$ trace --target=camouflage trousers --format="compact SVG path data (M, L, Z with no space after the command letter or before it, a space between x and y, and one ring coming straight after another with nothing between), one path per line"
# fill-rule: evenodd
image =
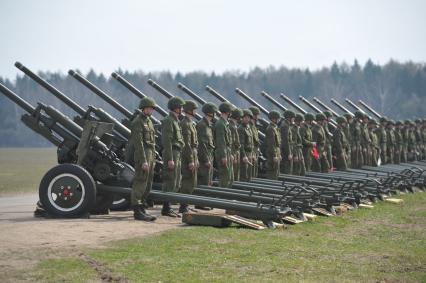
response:
M293 158L293 175L305 176L306 172L304 157L302 152L302 148L300 147L301 148L296 148L295 151Z
M174 163L174 168L172 169L167 168L167 161L165 161L164 167L162 173L162 181L163 179L162 190L164 192L178 192L179 190L180 183L181 179L181 152L178 150L173 150L172 154Z
M255 148L252 155L253 156L252 167L252 174L251 174L254 178L258 177L258 166L259 152L259 148L256 148L255 146Z
M210 185L212 184L213 176L213 152L211 152L209 156L207 158L210 162L210 166L207 166L204 162L200 162L199 166L198 171L197 183L200 185Z
M154 174L155 160L155 153L154 149L146 148L145 149L146 160L148 164L148 170L142 170L142 162L136 158L135 167L135 176L133 180L131 195L131 205L134 206L143 204L150 191L152 184Z
M233 150L232 157L233 155L233 167L234 181L239 181L240 179L240 170L241 164L240 155L240 151L238 150Z
M195 165L193 169L194 170L190 170L188 166L190 162L189 157L190 156L182 156L182 168L181 187L179 191L181 193L188 194L192 194L197 184L198 162L198 156L197 149L193 147L191 154L192 159L190 160L194 160Z
M251 180L253 172L255 154L252 152L246 152L248 159L248 163L244 163L242 158L239 160L241 160L240 163L241 164L240 169L241 167L240 176L240 180L243 181L247 182Z
M225 157L227 162L226 166L222 165L221 161L221 157L220 159L216 154L216 159L218 172L219 184L220 187L231 187L233 182L233 177L234 177L233 173L233 169L231 149L229 147L226 151L226 155Z
M266 176L268 179L272 179L274 180L278 179L278 177L280 173L280 164L281 156L278 148L278 151L277 156L267 156L266 159L267 159L266 164ZM275 163L274 158L275 157L277 157L277 161Z
M312 147L305 147L303 148L303 152L305 167L305 171L308 172L312 170L312 160L313 158L311 153L312 149Z

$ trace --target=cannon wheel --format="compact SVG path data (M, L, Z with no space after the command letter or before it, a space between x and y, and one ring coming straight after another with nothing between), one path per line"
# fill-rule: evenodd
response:
M122 211L129 210L130 206L130 201L129 197L124 197L120 195L115 195L111 206L110 207L111 210L114 211Z
M89 172L80 166L73 164L60 164L50 169L42 178L39 188L39 198L45 210L53 216L69 218L82 216L88 213L90 209L94 207L96 202L96 187L95 182Z
M96 197L96 201L94 205L90 210L90 214L96 215L109 214L110 207L112 206L114 199L114 195L110 193L99 193L99 190L98 193Z

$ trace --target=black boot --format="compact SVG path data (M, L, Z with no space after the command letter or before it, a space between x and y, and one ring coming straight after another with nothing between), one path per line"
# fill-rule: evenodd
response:
M157 220L156 219L156 217L151 215L147 214L143 208L140 207L142 206L136 205L138 206L134 206L133 210L134 212L134 219L137 220L148 221L148 222Z
M173 211L171 207L169 202L164 202L163 207L161 213L163 216L174 217L172 218L181 217L180 215Z
M179 208L179 213L183 214L184 213L188 213L190 212L189 208L187 204L181 204Z

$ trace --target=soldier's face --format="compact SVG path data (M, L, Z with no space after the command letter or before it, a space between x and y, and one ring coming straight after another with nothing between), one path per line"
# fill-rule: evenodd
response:
M151 107L146 107L143 109L143 113L147 116L151 116L153 112L154 109Z
M251 118L250 117L246 115L246 116L243 117L242 120L244 124L248 124L250 122Z

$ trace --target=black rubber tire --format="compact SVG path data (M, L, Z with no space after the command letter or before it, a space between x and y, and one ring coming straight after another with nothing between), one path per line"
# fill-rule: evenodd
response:
M130 201L129 197L124 197L120 195L115 195L111 207L110 205L110 210L113 211L126 211L130 209Z
M40 183L39 190L39 197L44 209L51 215L55 217L70 218L81 217L79 216L87 215L91 208L93 208L96 202L96 185L94 180L88 171L82 167L74 164L60 164L50 169L43 177ZM61 196L69 195L69 193L57 194L52 193L52 190L59 191L58 186L60 187L62 180L66 185L70 183L73 184L78 183L72 190L76 195L74 202L78 201L74 206L66 207L66 203L62 204L57 202L59 195L66 202L67 198Z

